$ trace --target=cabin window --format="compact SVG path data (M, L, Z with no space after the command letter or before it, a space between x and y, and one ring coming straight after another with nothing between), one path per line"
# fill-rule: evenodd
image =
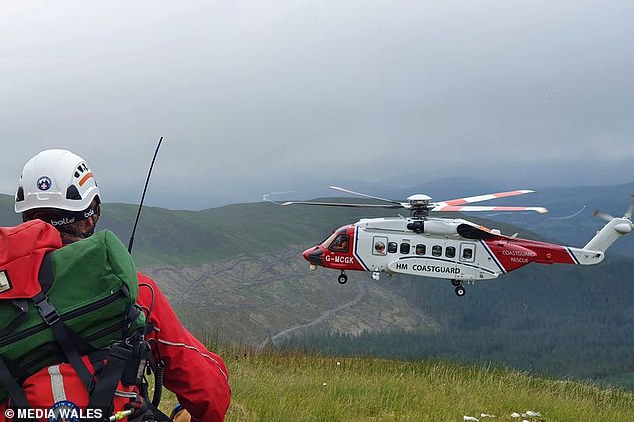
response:
M415 253L418 255L425 255L426 251L426 246L423 244L417 244L415 248Z
M333 252L348 252L349 244L349 236L346 234L338 234L329 246L329 250Z
M454 258L456 255L456 248L452 246L448 246L445 250L445 256L448 258Z
M391 253L396 253L398 248L398 244L395 242L389 242L388 245L388 252Z
M461 244L461 254L460 256L462 261L473 262L475 257L475 245L466 243L462 243L464 244Z
M432 255L438 257L442 255L442 247L438 245L434 245L432 248Z
M401 243L400 248L400 253L403 254L409 254L410 252L410 244L408 243Z

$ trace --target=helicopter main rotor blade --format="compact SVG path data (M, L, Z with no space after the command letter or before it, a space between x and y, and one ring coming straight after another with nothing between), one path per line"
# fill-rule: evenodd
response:
M397 204L402 207L406 206L402 203L394 200L373 196L353 191L343 188L335 186L329 186L329 188L342 192L360 196L366 198L373 199L394 204Z
M480 212L511 212L534 211L540 213L545 213L549 211L543 207L525 207L503 206L462 206L440 205L431 209L431 211L442 212L469 212L473 211Z
M291 201L281 204L282 206L299 204L300 205L311 205L324 206L345 207L368 208L374 208L391 209L404 208L400 204L398 205L367 204L357 203L333 203L321 202L299 201Z
M536 191L530 190L513 190L515 191L510 191L487 194L475 196L454 199L442 201L435 204L436 205L444 205L455 206L478 202L507 197L521 195L529 193L533 193Z

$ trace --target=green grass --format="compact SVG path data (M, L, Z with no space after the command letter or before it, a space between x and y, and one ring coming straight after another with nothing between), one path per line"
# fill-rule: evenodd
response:
M615 389L606 389L590 384L562 380L556 381L537 378L525 373L502 368L469 366L435 361L408 362L366 358L340 358L312 356L295 353L268 352L226 356L232 389L232 402L226 421L463 421L463 416L474 416L484 421L519 421L511 416L513 412L521 413L531 410L540 412L541 417L525 418L531 422L580 421L630 421L634 419L634 394ZM161 407L167 410L175 403L173 396L167 394ZM496 415L496 419L479 417L482 413Z

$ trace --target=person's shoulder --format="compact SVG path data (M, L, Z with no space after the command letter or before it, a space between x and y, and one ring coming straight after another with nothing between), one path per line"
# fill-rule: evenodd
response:
M139 284L143 283L147 283L153 285L151 286L156 286L156 284L152 278L145 274L137 271L137 277L139 281Z

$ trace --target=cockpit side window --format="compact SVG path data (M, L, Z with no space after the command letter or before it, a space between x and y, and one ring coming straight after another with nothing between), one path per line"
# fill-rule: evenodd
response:
M349 236L346 234L338 234L333 241L329 245L328 249L333 252L348 252L349 248Z
M373 239L373 252L372 250L373 255L386 255L387 251L386 250L387 237L383 237L375 236Z

